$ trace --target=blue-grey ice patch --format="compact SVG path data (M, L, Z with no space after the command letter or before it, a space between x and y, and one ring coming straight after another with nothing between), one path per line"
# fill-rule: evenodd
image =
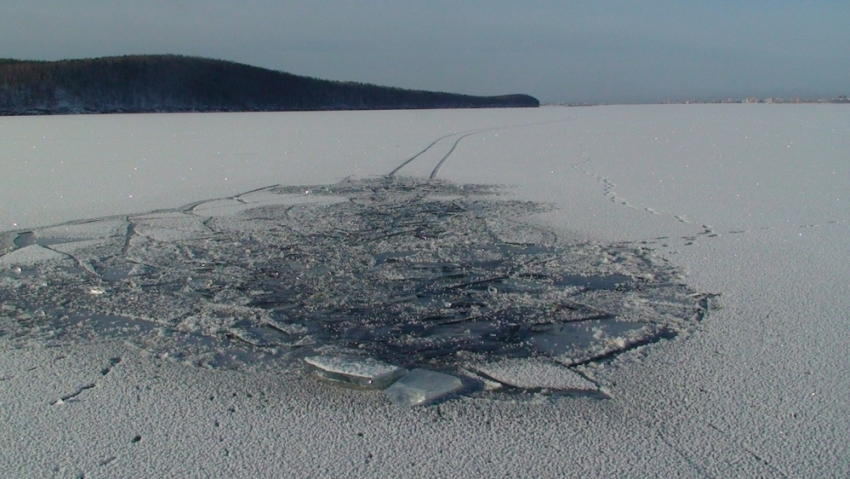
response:
M463 384L459 378L448 374L422 369L414 369L383 391L393 404L402 407L409 407L427 404L463 390Z

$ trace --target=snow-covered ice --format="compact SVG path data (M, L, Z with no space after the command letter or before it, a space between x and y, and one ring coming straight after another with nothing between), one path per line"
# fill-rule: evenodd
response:
M844 105L670 105L516 110L344 112L0 118L3 172L0 184L0 317L0 471L8 477L255 476L260 475L418 477L441 475L712 477L844 477L850 475L850 394L847 313L850 308L850 263L841 260L849 250L850 112ZM387 284L418 278L420 286L456 272L405 269L434 261L425 256L452 253L477 263L452 266L469 278L465 290L441 279L444 291L411 303L411 294L382 298L402 316L404 306L472 312L480 303L519 312L559 290L563 304L575 293L617 317L573 332L558 324L515 351L514 379L552 381L565 369L602 387L611 399L530 394L505 395L487 386L456 398L423 408L395 408L384 395L340 388L310 379L288 355L318 349L336 336L369 354L390 349L358 328L316 329L314 323L289 320L291 297L271 294L277 285L291 285L305 309L323 314L353 304L351 280L320 267L287 260L289 243L281 243L271 283L245 281L265 268L254 255L267 230L277 239L312 234L311 252L329 251L334 240L348 246L332 259L346 272L367 271ZM411 227L411 239L365 243L356 217L392 226L391 217L360 213L399 207L409 213L416 201L392 203L413 182L438 205L479 204L452 234L474 231L492 246L428 249L434 228ZM510 328L498 320L434 337L418 332L406 337L455 347L468 337L486 346L489 327ZM480 350L435 359L440 372L490 362ZM474 279L490 268L519 266L514 260L546 257L580 261L531 262L522 269ZM433 174L441 185L498 185L470 193L427 187ZM577 356L550 339L559 336L591 345ZM536 344L548 367L532 371L525 352ZM570 263L593 269L591 291L580 271L560 271ZM672 329L631 335L650 319ZM397 192L372 199L364 191L381 183ZM370 324L372 334L389 324L385 317ZM499 211L522 211L525 215L500 219ZM328 188L323 195L286 188ZM451 219L454 209L434 210ZM467 290L476 301L459 302Z
M503 384L525 389L553 389L567 391L597 391L598 387L586 378L572 370L552 361L536 358L531 359L508 359L492 362L470 364L470 369L483 374Z

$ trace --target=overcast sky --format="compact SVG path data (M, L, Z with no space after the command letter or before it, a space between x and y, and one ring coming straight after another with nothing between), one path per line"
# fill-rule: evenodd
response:
M291 2L278 0L0 0L0 57L46 60L137 54L171 53L217 58L321 78L482 95L526 92L545 102L656 102L666 100L772 97L830 98L850 92L850 0L710 0L460 1L394 1L384 0Z

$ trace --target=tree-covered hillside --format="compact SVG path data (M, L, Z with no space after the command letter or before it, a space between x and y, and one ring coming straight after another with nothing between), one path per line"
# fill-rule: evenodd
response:
M321 80L226 61L170 55L140 55L50 62L0 59L0 115L129 112L327 110L510 107L538 107L540 102L527 95L512 95L485 97L402 89L358 83Z

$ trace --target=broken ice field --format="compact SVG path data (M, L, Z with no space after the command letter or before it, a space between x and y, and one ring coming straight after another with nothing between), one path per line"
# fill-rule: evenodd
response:
M394 403L416 405L459 394L600 393L601 389L581 367L692 330L708 310L709 298L686 285L679 270L647 249L629 245L569 241L527 219L551 207L512 199L506 190L486 185L458 185L436 180L384 177L344 181L335 185L274 186L231 197L201 202L170 210L74 222L29 230L0 232L0 333L14 342L58 343L100 337L121 337L157 354L208 367L252 367L269 362L289 364L323 380L365 389L382 389Z

